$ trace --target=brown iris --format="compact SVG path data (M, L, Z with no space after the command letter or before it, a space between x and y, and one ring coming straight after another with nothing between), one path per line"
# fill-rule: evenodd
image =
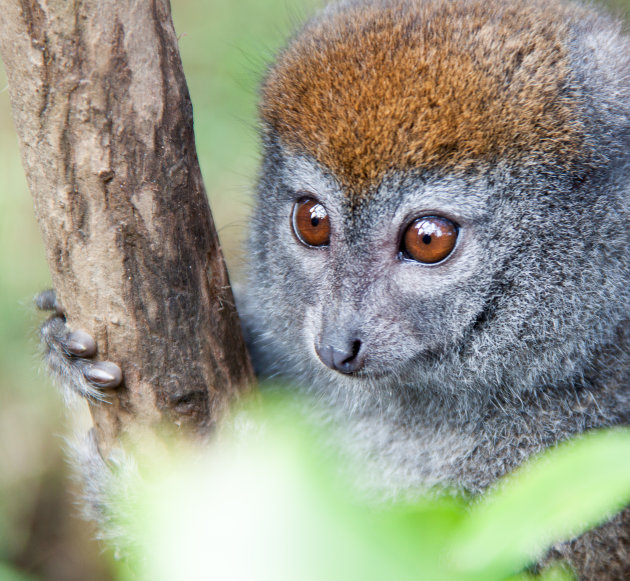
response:
M306 245L314 247L319 247L328 245L330 240L330 219L324 206L316 200L312 198L303 198L294 205L292 216L292 223L294 231L299 240Z
M437 216L426 216L414 220L408 227L403 236L401 249L405 256L421 263L432 264L442 261L450 255L455 246L459 229L456 224L446 218Z

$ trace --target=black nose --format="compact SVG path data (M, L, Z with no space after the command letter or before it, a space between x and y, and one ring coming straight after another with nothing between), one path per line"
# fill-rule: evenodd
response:
M361 352L362 343L359 339L349 340L343 347L336 346L326 343L316 345L316 352L323 363L331 369L347 374L354 373L362 368L364 361L364 356Z

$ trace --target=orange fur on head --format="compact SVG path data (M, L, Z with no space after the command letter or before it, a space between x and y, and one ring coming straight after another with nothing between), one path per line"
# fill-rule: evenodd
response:
M391 170L442 168L450 170L465 169L479 160L491 163L505 156L540 158L569 163L579 155L583 133L578 113L580 97L571 90L567 49L568 21L575 18L579 7L536 0L384 0L361 3L357 1L327 12L308 25L289 45L269 73L262 87L261 116L280 136L285 145L307 152L333 172L356 204Z

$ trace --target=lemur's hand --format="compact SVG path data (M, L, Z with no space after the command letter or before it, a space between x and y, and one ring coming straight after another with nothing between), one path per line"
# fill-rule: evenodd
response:
M97 352L96 341L84 331L77 330L73 331L67 326L65 316L56 299L55 290L45 290L35 298L38 309L55 312L43 324L40 331L45 357L52 374L61 385L66 386L84 398L100 400L105 398L104 390L117 387L122 381L122 371L118 365L107 361L95 361L91 359Z

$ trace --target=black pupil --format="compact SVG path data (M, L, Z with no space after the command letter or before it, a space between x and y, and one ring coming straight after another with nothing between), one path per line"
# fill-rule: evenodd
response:
M432 239L430 235L426 234L425 234L422 239L423 242L428 245L429 244L430 244Z
M313 227L317 227L319 223L319 218L314 216L311 219L311 224Z

